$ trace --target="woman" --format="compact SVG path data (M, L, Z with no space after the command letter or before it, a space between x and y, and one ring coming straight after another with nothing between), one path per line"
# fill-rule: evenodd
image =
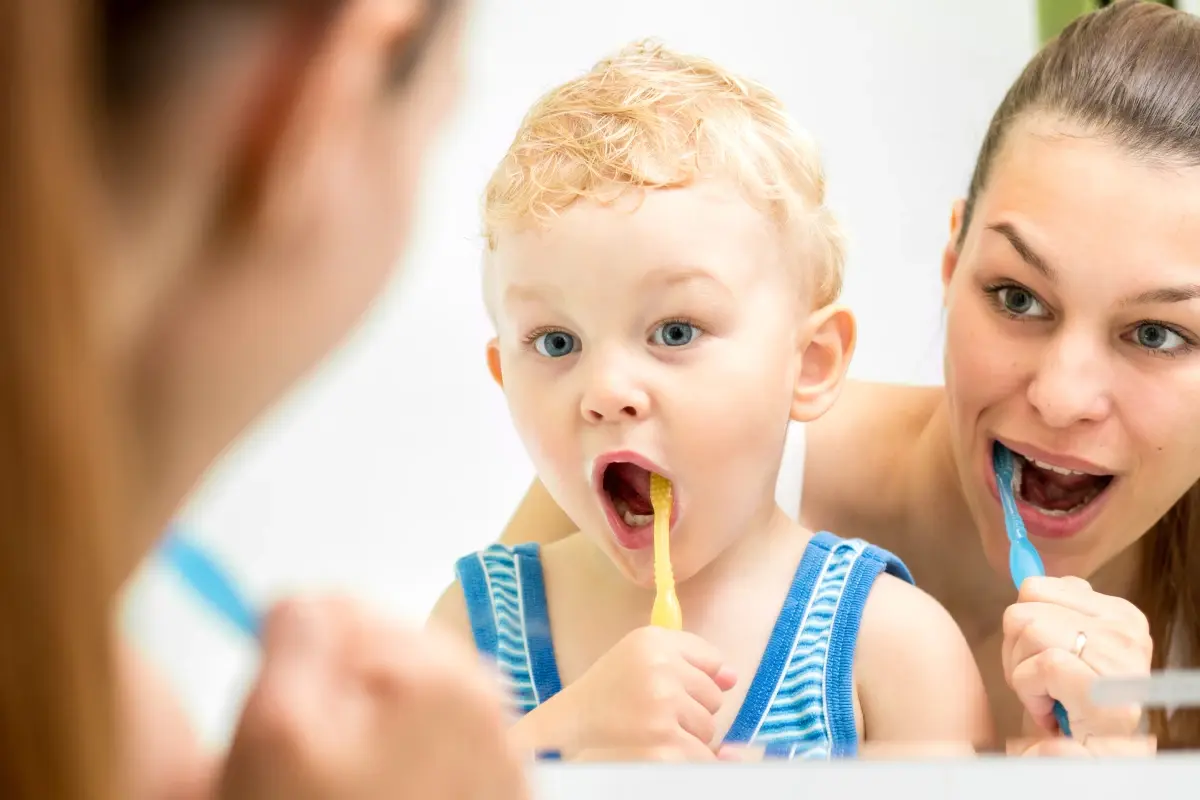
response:
M318 0L294 2L11 0L0 13L0 105L6 115L0 140L0 251L3 261L0 320L0 625L7 634L0 661L0 793L7 798L208 798L523 797L522 772L504 742L502 707L472 657L424 634L395 630L348 603L326 600L290 603L270 615L264 638L264 660L227 761L214 765L199 751L155 677L116 644L115 608L119 589L205 469L251 421L344 336L383 285L407 235L422 155L452 96L463 9L455 0Z
M851 384L829 415L791 435L780 480L796 480L794 464L803 464L803 479L778 489L809 527L865 538L904 558L921 585L950 610L971 642L988 687L1001 739L1054 733L1051 697L1061 700L1070 717L1076 751L1139 741L1138 710L1093 708L1087 690L1097 675L1137 675L1168 663L1196 665L1200 652L1200 165L1200 19L1156 4L1123 0L1079 20L1031 61L992 119L966 200L956 205L943 263L947 334L944 387L937 389ZM1052 578L1026 581L1014 604L1007 564L1008 543L990 466L993 440L1019 453L1022 514ZM573 527L536 483L502 537L505 542L557 539ZM1200 715L1180 710L1168 720L1154 715L1150 729L1161 746L1200 746ZM1045 738L1035 749L1063 751L1065 742Z

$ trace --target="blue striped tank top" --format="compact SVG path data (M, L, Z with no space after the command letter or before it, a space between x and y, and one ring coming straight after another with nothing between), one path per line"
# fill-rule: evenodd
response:
M823 759L852 756L857 752L858 737L853 704L853 660L863 608L876 578L884 571L910 583L914 580L905 565L892 554L858 539L842 539L828 532L816 533L806 548L747 694L724 742L762 746L770 759ZM517 715L527 713L562 690L552 642L538 545L524 544L513 547L494 545L457 561L456 572L464 593L477 650L497 663Z

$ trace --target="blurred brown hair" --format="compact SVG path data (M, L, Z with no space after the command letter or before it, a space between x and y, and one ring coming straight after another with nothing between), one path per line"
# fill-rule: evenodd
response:
M336 0L234 2L230 0L99 0L8 0L0 5L0 222L0 626L5 638L0 650L0 795L7 800L123 797L114 647L116 595L135 554L129 530L136 510L123 502L131 462L112 369L99 345L97 292L108 275L99 230L88 229L97 216L102 151L171 85L176 59L168 42L186 30L188 11L258 14L269 8L308 14L337 10ZM425 44L420 36L397 51L396 80L402 82ZM430 12L439 11L448 0L431 0ZM427 30L440 15L429 13Z
M0 105L5 115L0 144L0 433L0 622L5 638L0 655L0 795L16 798L115 797L117 774L113 691L112 608L118 581L108 548L116 546L113 486L106 485L115 454L108 392L90 334L89 297L103 269L85 270L88 250L86 87L82 79L86 20L83 4L69 0L26 0L4 3L0 16Z
M1151 2L1121 0L1076 20L1034 57L1010 89L993 118L982 145L968 193L959 245L967 233L978 196L983 192L1008 132L1024 114L1043 113L1057 116L1117 145L1134 158L1168 166L1200 166L1200 18ZM1199 483L1184 494L1143 540L1143 569L1136 601L1149 620L1155 646L1154 667L1161 669L1172 650L1186 654L1190 665L1200 665L1200 487ZM1152 730L1162 747L1200 747L1200 709L1180 709L1169 720L1159 711L1151 715Z

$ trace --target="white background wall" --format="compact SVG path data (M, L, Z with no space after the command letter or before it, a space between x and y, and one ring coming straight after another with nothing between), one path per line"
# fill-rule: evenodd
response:
M497 536L533 473L485 367L484 345L490 334L479 292L478 196L526 109L540 93L632 39L650 35L680 49L703 53L769 84L818 138L829 168L832 202L853 240L845 298L860 315L861 337L853 377L927 383L939 381L941 324L938 268L952 200L964 191L986 123L1008 85L1035 49L1033 0L741 0L735 3L658 0L478 0L469 39L467 81L459 112L431 166L408 270L345 350L226 458L186 512L184 520L261 601L293 588L344 587L401 616L420 620L452 576L452 560ZM204 611L159 568L151 564L132 588L127 617L135 637L174 681L207 739L220 742L226 734L255 660L252 649Z

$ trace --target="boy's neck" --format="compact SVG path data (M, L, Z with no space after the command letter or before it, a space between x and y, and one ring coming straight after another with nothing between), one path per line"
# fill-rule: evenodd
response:
M744 533L702 570L677 586L677 592L682 606L698 610L712 606L714 602L721 602L730 587L752 585L754 581L766 579L769 574L782 568L791 575L799 564L798 556L807 544L809 536L779 508L772 497L770 504L743 527Z

